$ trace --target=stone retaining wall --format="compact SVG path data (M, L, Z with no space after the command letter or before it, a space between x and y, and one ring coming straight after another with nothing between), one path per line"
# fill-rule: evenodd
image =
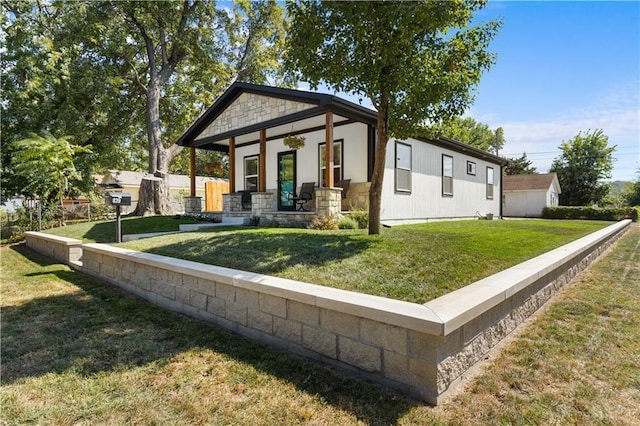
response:
M422 305L371 296L284 279L181 260L99 244L84 244L81 270L125 289L159 306L211 322L258 342L320 361L434 404L453 387L461 375L583 269L627 229L630 221L622 221L567 245Z
M25 233L26 246L42 254L67 264L79 264L82 254L82 241L74 239L37 232L29 231Z

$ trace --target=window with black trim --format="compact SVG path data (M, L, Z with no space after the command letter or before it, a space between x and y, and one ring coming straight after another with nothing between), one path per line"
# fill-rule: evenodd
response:
M486 180L486 198L489 199L493 199L494 197L494 169L491 167L487 167Z
M259 155L244 157L244 190L256 191L258 190L259 164Z
M395 146L395 190L398 192L411 192L412 182L412 145L407 144L396 141Z
M342 140L338 140L333 142L333 160L334 186L338 181L342 180ZM326 167L326 158L325 154L326 148L326 143L320 143L319 146L319 182L321 183L320 187L325 187L326 177L325 173Z
M442 154L442 195L453 196L453 157L448 155Z
M471 161L467 161L467 174L470 175L476 175L476 163Z

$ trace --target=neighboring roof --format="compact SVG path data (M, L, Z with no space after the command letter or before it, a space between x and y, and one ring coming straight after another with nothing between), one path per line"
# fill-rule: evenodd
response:
M121 188L125 186L139 186L142 179L148 173L141 172L110 170L102 177L99 184L106 188ZM169 174L168 176L170 188L179 189L186 188L186 189L190 188L190 177L186 175L181 175ZM214 178L210 177L196 176L196 188L203 189L205 181L226 181L226 179Z
M185 132L177 141L178 145L195 147L205 149L224 151L228 151L228 140L232 137L253 133L264 128L274 128L307 119L311 123L310 118L320 116L331 110L344 124L351 120L356 120L371 125L376 125L378 112L333 95L240 82L236 82L225 91L208 110L203 113ZM312 105L311 107L295 113L281 116L270 120L245 126L206 137L197 137L235 101L244 93L248 93ZM436 140L418 137L414 139L487 160L497 164L504 165L508 161L500 157L455 140L445 137L441 137ZM320 122L324 126L324 119ZM272 137L281 137L280 134Z
M559 193L561 192L556 173L549 173L547 174L514 175L504 176L503 179L503 191L521 191L548 190L555 181Z

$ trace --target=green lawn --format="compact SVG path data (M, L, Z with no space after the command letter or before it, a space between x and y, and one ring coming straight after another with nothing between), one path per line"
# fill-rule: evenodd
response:
M0 247L2 298L0 423L55 425L129 424L374 425L599 424L636 425L640 415L640 226L636 223L618 244L567 288L501 352L493 352L482 374L467 384L466 391L434 408L374 385L336 375L332 370L256 345L216 327L159 309L104 283L36 254L21 245Z
M116 224L115 219L106 221L88 222L79 223L58 228L54 228L43 231L55 235L79 239L85 242L112 243L116 241ZM178 231L181 224L197 223L192 219L184 218L176 219L172 216L152 216L148 217L124 217L121 222L123 235L161 232Z
M509 220L505 221L452 221L400 226L384 230L381 236L369 236L365 230L318 231L303 229L277 228L215 228L204 231L174 234L124 243L121 247L184 259L298 280L311 283L418 303L423 303L531 258L609 225L611 222L546 220ZM47 231L54 234L81 239L87 242L113 242L115 238L115 225L112 221L72 225ZM180 223L193 223L183 219L179 220L169 217L145 217L123 219L123 234L175 231Z
M542 220L516 220L512 221L453 221L401 226L385 229L381 236L369 236L365 230L318 231L302 229L260 228L213 229L207 231L176 234L124 243L121 247L184 259L298 280L315 284L419 303L423 303L531 258L609 225L608 222Z

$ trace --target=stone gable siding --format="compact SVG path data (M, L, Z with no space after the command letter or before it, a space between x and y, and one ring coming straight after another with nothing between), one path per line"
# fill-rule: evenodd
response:
M267 121L315 107L313 104L299 102L283 99L258 95L244 92L235 101L212 122L196 139L197 140Z

